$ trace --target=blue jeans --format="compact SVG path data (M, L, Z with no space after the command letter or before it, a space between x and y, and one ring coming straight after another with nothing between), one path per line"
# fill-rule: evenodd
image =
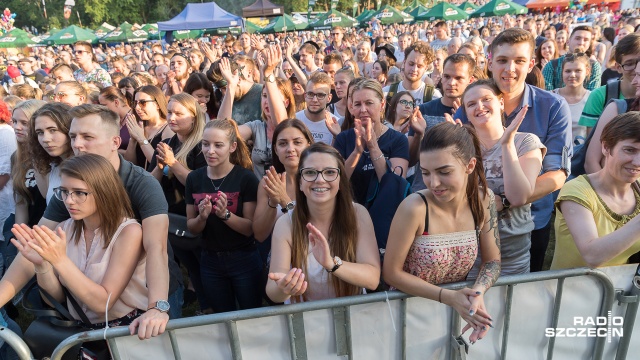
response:
M236 301L240 309L247 309L260 307L262 303L263 286L262 275L262 262L258 249L248 251L214 252L203 250L201 261L201 276L208 302L212 305L213 311L217 313L237 310Z
M6 270L11 264L13 260L17 255L18 251L16 247L11 243L10 239L14 237L11 231L15 218L13 213L5 220L4 224L0 224L3 226L2 232L3 230L4 241L0 241L0 254L3 258L4 262L4 267L0 268L0 276L3 272L2 269Z
M0 340L0 360L17 360L19 359L16 353L11 347ZM23 336L20 328L12 319L8 318L4 310L0 309L0 322L5 322L5 327L14 332L18 335Z
M184 300L183 296L184 288L181 284L173 293L169 295L168 301L170 305L170 309L168 313L171 320L178 319L182 317L182 307Z

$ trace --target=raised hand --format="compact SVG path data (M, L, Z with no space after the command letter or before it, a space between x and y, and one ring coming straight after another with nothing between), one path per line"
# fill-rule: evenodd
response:
M201 51L210 62L214 62L217 60L218 56L217 57L217 52L212 49L212 45L211 44L207 44L204 42L198 42L198 45Z
M129 132L130 136L138 143L142 143L146 138L143 127L137 121L134 115L130 111L125 117L125 123Z
M276 46L270 46L263 51L265 62L262 69L264 75L274 74L276 68L282 60L282 52L279 46L275 45Z
M293 48L294 47L293 40L290 38L286 38L285 43L285 57L288 59L292 58Z
M293 268L287 273L269 273L269 279L275 281L279 289L285 294L291 296L300 296L306 291L308 284L305 280L305 275L302 271L302 269Z
M35 265L38 266L43 264L44 260L30 245L36 241L33 237L33 233L32 229L25 224L14 224L11 230L15 237L11 241L25 258Z
M285 204L289 202L289 197L286 191L286 172L281 173L283 174L278 174L273 166L265 171L265 176L263 176L264 181L265 179L264 187L270 200L273 201L273 205L278 204Z
M167 144L161 141L156 148L157 153L156 157L158 162L158 164L172 166L174 165L176 161L174 153L172 148Z
M213 207L210 195L206 195L204 199L200 201L198 205L199 215L201 219L206 221L206 219L210 216Z
M238 71L234 74L231 70L230 62L228 58L224 58L220 59L219 67L220 71L221 74L226 81L227 81L228 85L237 85L239 82L239 71Z
M509 126L505 130L499 142L503 145L514 142L515 135L519 127L522 123L525 117L529 107L525 105L518 113Z
M445 113L444 116L446 121L455 125L463 126L463 125L460 119L453 119L452 115Z
M427 124L418 107L416 107L410 120L410 125L412 129L413 129L415 133L421 136L424 135L425 132L427 128Z
M218 218L223 218L226 213L227 207L227 197L225 193L221 191L218 191L217 196L217 197L213 203L213 208L212 210Z
M331 269L334 265L333 259L330 253L330 250L328 242L324 235L314 226L309 222L306 227L309 233L310 251L313 255L317 262L326 269Z
M364 146L365 142L363 138L365 133L365 130L361 123L362 122L358 119L354 119L355 145L355 151L361 155L364 150Z
M37 252L42 258L52 264L54 267L62 261L67 259L66 250L66 234L61 228L57 228L55 232L46 227L34 225L32 232L35 242L30 243L31 248Z
M325 110L325 123L328 129L335 138L341 131L341 127L338 121L329 111Z

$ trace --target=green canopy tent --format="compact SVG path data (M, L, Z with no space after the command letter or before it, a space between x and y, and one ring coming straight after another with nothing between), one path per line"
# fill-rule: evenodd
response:
M418 0L413 0L404 10L404 12L409 13L413 10L419 6L423 6L424 8L424 3Z
M61 30L56 28L52 28L44 34L38 36L41 40L41 43L44 43L44 40L46 40L51 36L55 34Z
M78 41L86 41L92 43L97 43L98 37L94 33L88 30L79 27L75 25L71 25L64 29L59 31L45 39L41 43L48 45L60 45L73 44Z
M306 22L296 19L286 14L282 15L272 20L269 24L259 31L259 33L264 34L269 34L282 32L303 30L307 28L308 24Z
M415 22L422 20L424 20L425 19L420 19L419 16L421 14L426 14L429 10L429 9L421 5L420 5L409 12L409 15L413 16Z
M506 14L525 14L529 11L526 7L515 3L508 0L493 0L478 9L469 16L472 17L485 17L502 16Z
M227 35L227 33L231 33L233 35L238 35L242 33L242 31L240 27L224 27L226 28L206 29L203 34L209 34L213 35L222 36ZM245 29L246 27L246 22L245 24Z
M312 30L320 30L331 29L336 27L349 28L355 27L358 23L357 20L334 9L332 9L328 12L323 14L310 23L307 29Z
M380 9L381 10L377 12L372 16L379 19L381 25L388 25L402 23L411 23L415 19L410 15L402 11L400 11L389 5L386 5Z
M149 37L149 39L153 40L154 39L159 39L159 32L157 24L145 24L140 28L143 30L147 32Z
M375 13L375 10L369 9L368 9L364 11L359 15L356 18L357 21L361 22L369 20Z
M173 31L173 40L177 40L194 39L202 37L205 31L203 30L177 30ZM160 31L160 37L163 39L166 33L165 31Z
M250 33L252 34L254 33L258 33L261 29L262 31L262 27L259 26L252 22L248 21L245 20L245 30Z
M97 28L94 32L95 35L100 38L105 36L112 31L115 30L115 26L113 26L105 22Z
M124 22L117 28L100 39L99 38L99 42L103 43L136 42L140 42L148 40L148 34L146 31L137 28L127 22Z
M460 8L464 10L467 14L471 14L476 11L479 7L479 6L471 2L467 1L458 6Z
M30 34L25 31L18 28L15 28L0 38L0 48L20 48L37 46L39 39Z
M469 18L468 14L461 9L449 3L445 2L440 2L434 6L426 12L420 13L418 15L415 19L416 21L423 20L431 21L438 20L444 20L448 21L453 20L465 20Z

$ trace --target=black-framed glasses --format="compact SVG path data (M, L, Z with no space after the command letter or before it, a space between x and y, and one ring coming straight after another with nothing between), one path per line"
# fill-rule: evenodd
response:
M311 100L312 99L315 97L316 98L319 100L324 100L327 96L327 94L326 93L322 93L306 92L305 95L305 97Z
M624 71L634 71L637 65L640 60L638 59L637 59L632 62L629 62L624 64L620 64Z
M320 171L313 168L302 168L300 172L302 179L308 182L313 182L317 180L319 174L322 174L322 177L325 181L330 182L335 181L340 173L340 169L336 168L326 168Z
M155 102L155 100L136 100L133 102L134 106L134 107L139 105L141 106L145 106L147 102L148 103Z
M61 187L53 188L54 195L57 199L63 202L67 200L70 195L72 200L79 204L84 203L87 199L88 195L92 193L84 191L70 191Z
M415 104L414 101L411 101L402 99L397 102L405 107L408 107L412 109L415 108Z

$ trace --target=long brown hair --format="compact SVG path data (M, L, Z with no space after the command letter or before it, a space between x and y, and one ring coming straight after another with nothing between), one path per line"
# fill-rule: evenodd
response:
M22 143L18 143L16 151L11 155L11 174L15 203L20 204L27 199L30 204L33 200L31 194L26 185L25 181L27 173L32 168L32 158L30 158L30 152L29 150L30 142L28 139ZM41 107L47 103L45 101L32 99L18 103L12 111L21 110L28 119ZM31 132L27 129L27 135ZM31 123L29 120L29 126Z
M310 145L314 143L314 139L311 133L305 124L299 119L294 118L285 120L278 124L274 130L272 137L272 144L271 149L272 153L273 165L275 169L279 174L285 171L285 167L284 166L277 155L276 148L277 150L277 143L279 134L283 131L288 128L294 128L299 130L304 136Z
M276 78L276 84L284 100L288 100L289 102L288 106L286 106L287 116L289 118L294 118L296 111L296 106L295 97L293 93L293 89L290 80L285 80L280 78ZM264 121L266 121L266 117L264 113L264 109L262 109L262 114L261 116Z
M231 119L218 119L208 122L204 128L205 132L208 129L218 129L227 133L227 137L230 143L231 144L236 143L237 145L236 150L230 154L229 159L232 164L241 166L249 170L253 171L251 156L248 147L239 133L238 127L235 121Z
M167 117L167 105L168 103L163 91L158 88L158 87L150 85L146 85L148 86L143 86L137 89L134 93L134 100L136 94L140 92L150 96L156 103L158 105L160 118L165 121ZM134 114L138 117L137 113L134 110Z
M484 220L484 209L482 205L483 198L486 198L488 188L483 165L482 163L480 143L475 131L471 126L460 126L447 122L443 122L433 127L427 131L421 143L420 152L426 152L434 150L441 150L452 148L453 150L452 154L466 165L472 158L476 158L476 164L472 173L468 175L468 180L466 190L466 194L476 227L481 227ZM480 195L481 187L484 195Z
M93 154L86 154L66 159L60 166L60 174L85 182L96 203L96 211L100 220L100 229L104 241L103 248L107 248L118 228L125 218L130 218L134 217L129 197L119 176L110 162L104 157ZM79 241L83 224L82 219L74 221L73 238L77 245Z
M62 157L72 156L73 152L70 143L70 139L68 134L72 118L69 113L71 106L57 102L53 102L45 104L31 116L29 134L29 151L33 166L38 172L44 175L48 174L51 170L51 163L58 164L62 162ZM59 131L63 132L67 138L67 149L63 156L54 158L47 153L39 142L35 127L35 120L41 116L46 116L53 120Z
M332 254L340 257L343 261L355 262L358 237L358 225L352 198L350 183L346 172L343 158L336 149L323 143L315 143L303 151L300 158L299 167L302 168L305 161L311 154L316 153L328 154L335 158L340 173L339 180L339 188L336 198L335 207L327 240ZM310 214L306 196L300 189L301 177L300 172L296 173L296 194L297 204L292 216L292 257L291 261L292 267L303 269L307 273L307 262L309 243L307 225L310 219ZM337 297L355 295L360 292L358 287L350 284L330 274L329 277ZM305 295L301 297L291 299L295 302L305 300Z

